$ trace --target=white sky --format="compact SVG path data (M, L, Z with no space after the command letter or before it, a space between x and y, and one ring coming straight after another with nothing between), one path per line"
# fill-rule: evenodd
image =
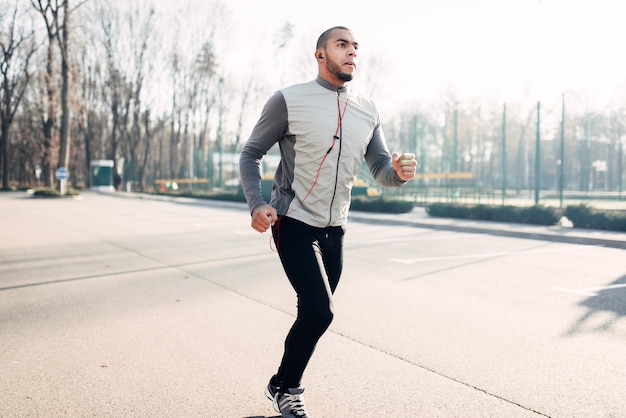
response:
M235 71L267 71L277 76L269 79L277 90L287 82L304 81L303 73L314 74L317 68L312 55L316 39L323 30L334 25L343 25L352 28L361 46L361 68L367 68L367 60L376 60L382 63L373 97L389 106L396 106L408 102L426 102L435 100L446 90L454 92L460 99L473 98L507 101L522 99L560 101L561 93L584 92L597 106L606 106L609 101L615 101L616 89L620 89L619 99L623 102L626 94L626 56L624 45L626 41L626 2L619 0L411 0L355 0L302 2L291 0L229 0L225 3L230 11L231 33L238 40L230 54ZM299 51L286 56L276 56L272 48L275 35L286 22L294 25L294 41ZM284 76L286 69L301 68L302 73L291 70Z

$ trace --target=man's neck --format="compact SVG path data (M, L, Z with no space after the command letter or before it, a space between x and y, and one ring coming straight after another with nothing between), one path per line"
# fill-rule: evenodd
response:
M336 91L344 91L347 89L349 82L341 80L336 80L332 79L330 80L322 75L318 74L317 80L319 84L331 90Z

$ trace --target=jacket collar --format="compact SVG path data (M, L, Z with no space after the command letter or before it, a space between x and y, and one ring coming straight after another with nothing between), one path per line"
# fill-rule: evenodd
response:
M336 86L331 83L325 79L318 75L316 79L316 82L321 86L329 90L340 93L347 91L347 88L344 86Z

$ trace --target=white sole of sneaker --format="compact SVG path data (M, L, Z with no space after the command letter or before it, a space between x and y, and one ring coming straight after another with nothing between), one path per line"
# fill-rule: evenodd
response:
M269 386L266 386L264 392L267 398L271 401L276 412L280 413L282 411L280 411L276 397L269 391Z

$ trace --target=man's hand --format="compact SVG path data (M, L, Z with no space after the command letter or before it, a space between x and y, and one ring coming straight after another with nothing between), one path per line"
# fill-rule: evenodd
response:
M405 181L411 180L415 175L416 171L417 163L415 159L415 155L411 153L401 153L394 152L392 155L392 164L399 178Z
M276 211L274 208L268 205L262 205L255 208L252 213L251 226L252 228L261 233L266 231L277 222L278 219Z

